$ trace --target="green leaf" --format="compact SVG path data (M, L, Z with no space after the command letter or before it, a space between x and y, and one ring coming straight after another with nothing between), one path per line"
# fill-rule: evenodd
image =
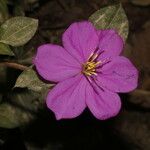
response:
M25 44L32 38L36 31L38 26L38 20L26 17L14 17L8 20L4 23L2 24L0 30L1 28L0 37L0 42L11 45L12 46L20 46Z
M1 43L0 44L0 55L5 55L14 56L14 53L13 53L8 45Z
M125 41L128 35L128 20L124 11L121 5L122 4L116 4L118 5L109 6L101 9L95 12L95 13L90 16L89 20L94 24L97 29L115 29L121 36L124 40Z
M31 90L38 92L41 92L46 90L52 87L54 84L47 84L40 80L36 72L31 68L28 69L22 72L20 76L18 78L16 82L15 87L25 88L29 88L27 89Z
M7 18L8 20L8 11L7 4L7 0L0 0L0 24L3 23Z

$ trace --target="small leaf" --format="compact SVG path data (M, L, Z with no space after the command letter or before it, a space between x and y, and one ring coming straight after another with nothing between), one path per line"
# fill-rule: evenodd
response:
M116 4L118 5L109 6L101 9L97 11L93 14L90 16L89 20L94 24L97 29L115 29L121 36L124 40L125 41L128 35L128 21L124 11L121 5L122 4Z
M32 90L38 92L42 92L42 91L47 89L53 86L53 84L47 84L41 81L34 70L31 68L28 69L22 72L20 76L18 78L16 82L15 87L25 88L29 88L27 89Z
M0 24L3 23L7 18L8 20L8 11L7 4L7 0L0 0Z
M0 44L0 55L5 55L14 56L14 53L13 53L8 45L1 43Z
M14 17L8 20L4 23L3 23L1 27L0 38L0 42L11 45L12 46L20 46L25 44L32 38L36 31L38 26L38 20L26 17Z

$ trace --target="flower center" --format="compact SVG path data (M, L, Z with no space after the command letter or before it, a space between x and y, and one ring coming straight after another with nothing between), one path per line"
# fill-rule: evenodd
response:
M95 59L96 59L98 55L96 54L91 54L88 60L84 65L83 63L83 72L86 76L97 75L96 70L97 65L100 64L100 61L95 61Z

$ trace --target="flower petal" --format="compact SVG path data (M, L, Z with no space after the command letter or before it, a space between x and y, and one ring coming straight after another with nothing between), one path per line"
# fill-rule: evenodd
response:
M47 101L46 101L48 108L52 110L54 112L57 119L58 120L64 118L73 118L78 116L82 113L86 106L85 99L85 91L87 82L84 76L82 75L78 75L78 76L68 79L57 84L49 93L47 97Z
M84 22L80 22L74 23L67 29L63 35L62 41L63 39L63 44L66 50L72 55L80 62L82 62L82 63L86 61L90 55L98 46L99 39L97 34L96 30L92 24L93 23L91 23L87 21L82 21Z
M114 92L128 92L133 90L137 87L138 81L138 72L137 70L130 61L126 58L122 56L119 56L112 59L112 61L107 64L106 64L100 69L99 70L101 73L98 74L97 79L99 83L98 84Z
M106 59L110 59L115 56L118 56L121 52L123 48L124 43L123 42L122 38L118 35L116 31L111 29L112 30L98 30L97 32L99 36L99 51L101 54L99 57L100 60L102 61Z
M99 88L96 84L95 87L93 87L89 85L88 87L87 85L87 91L88 91L86 99L86 103L90 110L97 119L103 120L108 119L115 116L119 113L121 107L121 103L120 98L116 93L113 93L107 90Z
M56 82L61 81L65 79L69 78L77 74L81 71L81 65L67 52L62 47L55 45L50 44L47 44L40 46L38 49L36 56L34 60L34 63L38 72L43 78L47 80Z

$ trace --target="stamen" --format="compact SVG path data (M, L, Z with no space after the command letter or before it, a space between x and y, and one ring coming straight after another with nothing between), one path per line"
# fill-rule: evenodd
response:
M96 71L97 65L101 64L101 61L96 62L95 60L98 56L98 54L96 54L92 53L89 58L87 62L83 65L83 72L86 76L97 75Z
M92 52L88 58L88 60L92 57L94 53Z
M90 81L88 82L92 82L91 78L88 76L87 75L87 79Z
M99 61L94 64L97 65L98 65L102 63L103 62Z
M97 58L98 54L94 54L91 58L91 61L93 61Z
M97 73L93 72L92 73L92 74L97 76Z

